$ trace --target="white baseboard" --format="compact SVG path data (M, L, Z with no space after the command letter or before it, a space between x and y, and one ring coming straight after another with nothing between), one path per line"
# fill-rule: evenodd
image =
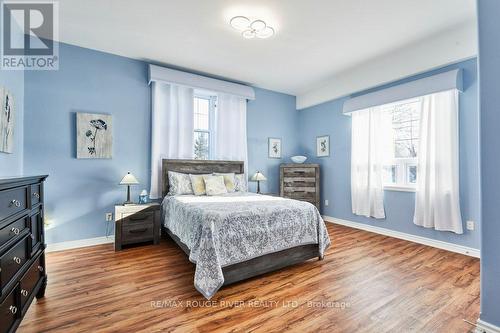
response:
M46 252L50 252L67 250L72 249L91 246L103 244L114 243L114 235L110 235L112 236L106 236L87 239L78 240L62 242L57 243L47 244Z
M500 333L500 327L494 325L487 322L483 321L480 319L478 319L477 322L477 327L475 333Z
M371 232L400 239L411 241L417 243L466 255L478 258L480 258L480 250L447 242L432 239L401 232L395 231L388 229L351 221L336 218L328 216L323 216L324 220L332 223L346 226Z

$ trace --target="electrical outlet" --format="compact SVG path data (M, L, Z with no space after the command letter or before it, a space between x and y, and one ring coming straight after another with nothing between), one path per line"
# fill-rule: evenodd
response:
M105 216L106 221L108 222L113 220L113 214L111 213L106 213Z
M466 226L467 230L469 230L473 231L475 228L475 222L470 220L469 220L467 221L466 222Z
M329 204L329 200L325 200L325 206L328 206Z

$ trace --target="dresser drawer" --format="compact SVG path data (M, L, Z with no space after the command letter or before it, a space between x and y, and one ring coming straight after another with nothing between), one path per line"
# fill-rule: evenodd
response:
M123 226L130 225L140 224L144 224L148 223L153 224L154 220L154 212L150 211L146 211L148 212L125 213L122 214L122 220Z
M41 196L41 184L33 184L35 185L31 185L31 189L30 193L32 206L33 206L41 202L42 201Z
M0 229L0 245L6 244L7 242L16 237L24 231L27 227L27 218L23 218L13 222L8 225L7 225Z
M286 187L315 187L316 183L316 178L314 177L284 177L283 184Z
M8 251L0 257L0 266L1 270L0 275L0 286L3 292L4 287L8 284L12 277L19 271L30 256L30 252L28 250L28 237L26 237L21 240Z
M2 220L17 213L21 212L27 208L27 192L29 188L25 187L18 188L0 191L0 220Z
M127 244L140 242L153 241L154 237L154 223L137 223L133 225L124 225L122 229L122 244Z
M285 167L283 171L284 175L284 177L315 177L316 175L316 170L315 168L307 167Z
M285 193L316 193L316 187L314 186L310 187L284 187L283 189Z
M20 283L21 305L21 309L24 309L26 302L30 299L37 284L44 275L41 254L33 263L23 277L21 278Z
M316 190L288 190L285 188L283 192L283 196L288 198L299 199L305 199L316 200Z
M16 292L17 288L14 288L10 293L4 300L0 305L0 332L8 332L15 322L19 315L19 309L18 305L16 301Z
M31 255L33 255L40 247L43 242L43 232L42 227L43 229L43 223L41 215L42 213L43 212L39 211L37 213L31 216L30 216L28 221L31 234L30 236L31 238L30 243Z

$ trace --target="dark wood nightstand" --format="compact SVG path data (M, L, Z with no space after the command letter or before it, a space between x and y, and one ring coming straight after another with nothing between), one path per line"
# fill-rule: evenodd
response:
M115 206L115 251L120 251L123 247L121 246L146 242L153 242L153 244L159 244L160 236L160 204L156 202L145 204L121 205Z

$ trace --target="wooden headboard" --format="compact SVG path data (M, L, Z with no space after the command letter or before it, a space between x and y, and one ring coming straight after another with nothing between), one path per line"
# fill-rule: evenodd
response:
M163 184L162 193L164 198L169 191L169 186L168 171L172 171L177 172L191 174L204 174L217 172L218 173L234 173L239 174L244 173L244 161L233 161L211 160L199 160L177 159L162 159L162 186Z

